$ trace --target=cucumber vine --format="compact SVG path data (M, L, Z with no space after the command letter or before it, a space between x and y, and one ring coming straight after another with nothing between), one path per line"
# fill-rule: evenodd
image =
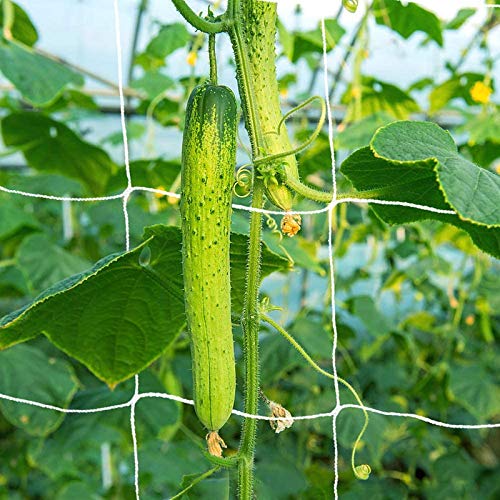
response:
M283 116L280 106L275 64L276 5L256 0L228 0L227 11L215 19L211 13L206 19L197 14L182 0L171 0L181 15L196 29L209 35L210 67L210 77L213 84L216 77L215 54L215 35L224 32L228 34L232 44L236 65L236 75L245 124L251 144L251 171L245 166L240 169L235 188L239 187L252 192L251 208L262 209L266 195L268 199L282 210L291 211L292 191L316 201L327 202L332 201L332 193L323 192L303 184L300 180L295 155L310 146L318 136L324 124L326 112L325 102L320 96L312 96ZM279 325L260 310L259 295L262 225L263 219L261 211L252 211L250 217L250 233L247 266L245 298L242 316L244 341L245 386L244 391L245 400L244 411L249 414L258 414L259 386L259 354L258 337L262 320L271 325L295 347L315 370L331 379L335 377L319 367L293 338ZM254 474L254 460L257 424L257 419L244 418L239 449L237 456L239 497L246 500L253 498ZM292 115L315 101L320 103L321 111L317 126L309 138L297 147L291 145L284 122ZM365 411L365 422L353 448L352 467L357 478L366 479L369 471L368 465L355 466L354 459L357 446L368 423L368 416ZM293 226L290 230L294 235L301 222L290 215L285 224ZM361 401L355 390L343 379L338 378L354 395L361 406ZM232 459L225 465L231 467L236 460ZM212 457L219 461L228 459ZM351 9L355 2L350 2ZM222 462L216 464L224 466Z

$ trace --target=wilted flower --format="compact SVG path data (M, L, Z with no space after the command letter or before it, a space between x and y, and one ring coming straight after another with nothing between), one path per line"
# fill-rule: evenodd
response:
M281 405L272 401L268 402L271 412L272 417L280 418L280 420L271 420L270 423L271 426L276 433L279 433L284 430L292 426L293 420L291 413L287 410Z
M207 434L206 439L209 453L214 456L218 457L222 457L222 448L228 448L223 440L219 435L217 431L212 431Z
M290 237L292 237L298 233L301 227L301 219L300 215L294 214L296 215L288 214L283 217L281 224L281 229L282 233Z

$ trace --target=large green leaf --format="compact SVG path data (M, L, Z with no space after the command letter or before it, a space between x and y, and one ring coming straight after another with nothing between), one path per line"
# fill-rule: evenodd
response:
M132 251L126 253L111 255L100 261L90 270L66 279L45 291L30 304L0 320L0 348L5 348L34 337L42 333L60 349L83 363L98 377L113 386L142 370L161 354L183 328L185 321L181 253L181 234L178 228L157 225L146 229L144 242ZM243 300L244 288L245 259L248 241L244 235L233 235L231 244L233 298L236 310L240 308ZM288 262L265 248L263 262L263 274L288 269Z
M14 21L11 30L13 38L18 41L26 45L32 46L38 41L38 34L36 29L26 12L16 3L12 2L14 9ZM3 26L4 21L3 10L0 3L0 26Z
M72 70L61 64L34 52L28 47L17 43L0 40L0 70L4 75L19 91L25 99L35 106L45 106L54 101L68 84L83 85L83 78Z
M378 130L372 139L371 146L376 156L395 162L433 162L437 178L446 200L463 220L490 227L495 226L500 227L500 176L481 168L459 155L457 148L450 134L435 124L428 122L397 122Z
M116 170L116 166L105 151L83 140L74 132L62 123L36 112L20 112L9 115L2 120L2 136L6 146L20 149L31 167L44 172L55 172L80 181L87 186L92 194L99 195L104 193L104 189L111 174Z
M46 404L64 408L68 407L78 387L78 382L72 368L67 362L47 357L41 350L25 345L19 345L8 350L0 352L0 392L11 396L35 401ZM7 401L0 398L0 409L7 420L14 425L23 429L33 436L45 436L55 430L61 423L65 415L58 411L42 409L33 406Z
M419 31L427 34L431 39L435 41L441 46L443 45L442 29L440 20L436 15L429 11L424 9L417 4L412 2L404 5L398 0L375 0L374 5L375 18L378 25L386 25L398 33L404 38L407 39L414 33Z
M371 146L358 150L344 161L342 171L359 191L373 190L367 197L383 200L409 202L446 210L454 210L456 215L440 214L407 207L395 206L373 206L374 211L386 222L398 224L430 218L453 224L467 231L477 245L486 252L500 257L500 210L498 203L500 192L500 177L471 163L460 156L450 135L434 124L423 122L395 122L379 130L372 139Z

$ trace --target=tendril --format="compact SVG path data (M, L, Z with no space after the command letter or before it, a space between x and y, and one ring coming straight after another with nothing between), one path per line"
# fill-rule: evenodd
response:
M349 390L361 407L364 415L364 423L361 430L358 435L353 446L351 457L351 464L354 475L360 480L364 480L368 479L371 469L369 465L365 464L355 466L355 457L358 446L367 428L369 421L369 417L359 396L354 388L347 381L324 370L318 365L298 342L282 327L271 318L261 312L261 318L275 329L297 350L313 369L325 376L331 379L335 379Z
M306 107L314 101L319 101L321 105L321 114L315 129L308 139L298 146L290 150L283 152L274 154L264 157L255 159L253 163L256 166L289 156L297 154L308 148L313 143L320 133L324 125L326 114L326 107L325 100L320 96L316 95L309 98L285 114L280 121L278 125L277 133L279 136L281 128L287 119L298 111Z
M292 267L295 263L293 258L282 244L283 238L283 233L281 232L275 219L269 215L270 214L265 213L267 227L271 230L271 233L277 235L279 239L279 243L278 245L289 261ZM283 222L280 226L283 227Z
M244 198L248 196L251 192L252 180L252 172L247 168L251 164L245 164L238 169L235 176L235 181L233 185L233 194L239 198ZM238 191L239 188L242 191Z

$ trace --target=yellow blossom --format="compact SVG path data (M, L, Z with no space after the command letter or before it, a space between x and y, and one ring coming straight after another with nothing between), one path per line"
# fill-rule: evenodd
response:
M360 86L356 86L353 86L351 90L351 97L354 99L356 99L360 97L362 92Z
M473 100L478 103L486 104L489 100L492 93L492 89L482 81L477 81L470 90L470 94Z
M191 51L188 53L187 60L188 65L192 66L196 66L195 65L197 61L197 54L195 51Z
M161 197L166 196L162 193L158 192L154 192L154 196L158 198L163 198ZM162 186L161 185L156 188L156 189L160 191L166 191L166 189Z
M473 314L469 314L465 319L465 322L468 326L472 326L474 324L475 320L475 318Z

